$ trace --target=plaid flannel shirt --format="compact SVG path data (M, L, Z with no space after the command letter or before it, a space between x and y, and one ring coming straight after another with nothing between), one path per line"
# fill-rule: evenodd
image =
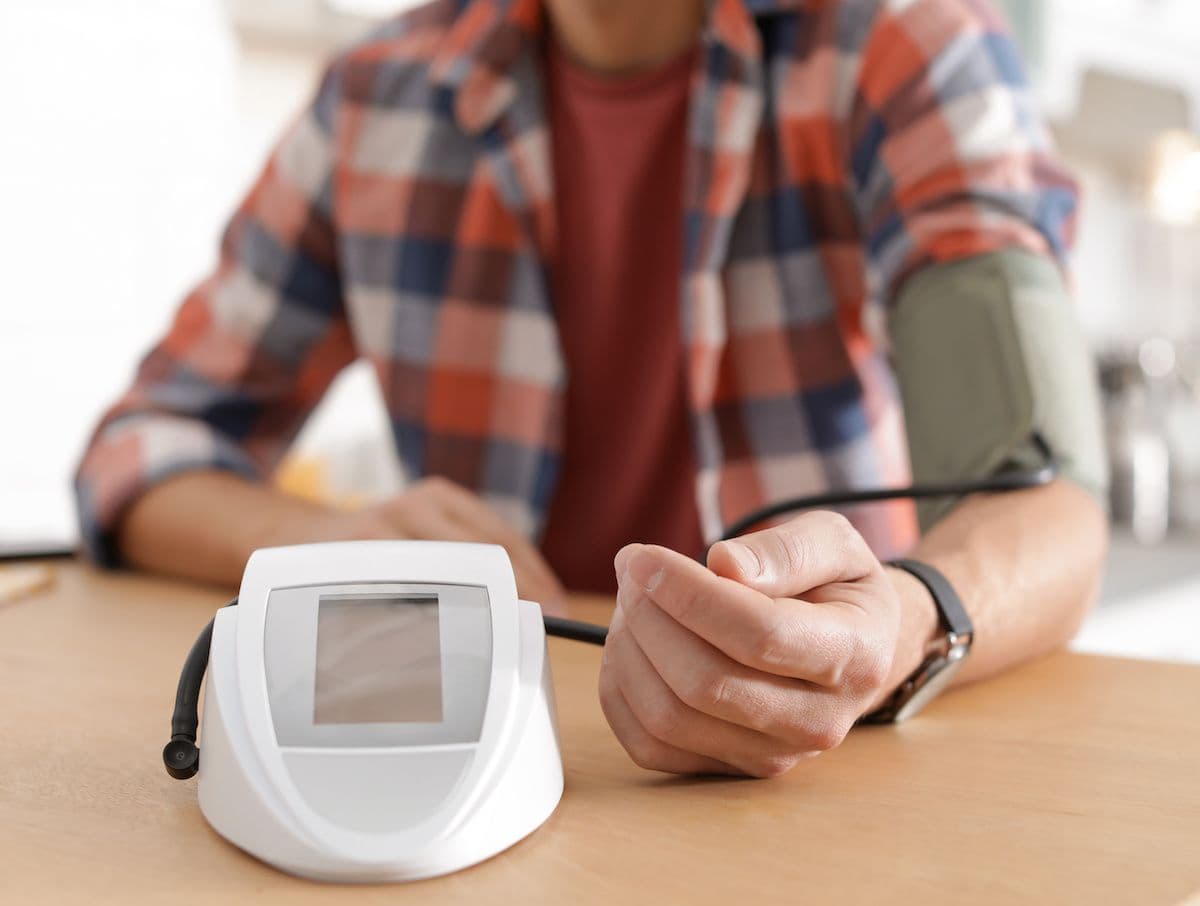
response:
M218 467L261 478L273 467L339 370L356 357L368 358L379 378L402 465L410 476L440 474L475 490L524 531L537 537L560 466L564 371L545 271L556 238L550 149L536 48L544 18L539 0L439 0L388 22L331 64L310 107L290 129L227 230L217 271L186 299L166 337L144 359L131 390L102 420L79 469L77 488L84 538L94 557L113 560L112 531L124 508L143 490L182 470ZM710 540L749 510L793 494L903 482L909 477L903 422L879 316L905 277L918 268L1013 246L1061 258L1069 242L1076 200L1073 184L1054 164L1009 36L987 0L711 0L692 79L681 234L661 240L685 244L680 304L703 536ZM912 508L890 504L859 514L859 527L882 556L897 553L916 540Z

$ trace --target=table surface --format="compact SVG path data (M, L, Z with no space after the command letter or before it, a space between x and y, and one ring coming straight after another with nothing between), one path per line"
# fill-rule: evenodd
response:
M465 902L596 903L1010 903L1014 902L1180 904L1200 887L1200 668L1068 654L1055 655L988 683L949 694L903 727L859 729L839 748L774 781L669 778L640 770L626 758L604 723L595 692L600 650L557 638L550 643L567 777L565 797L545 826L507 852L460 874L406 886L334 887L292 879L239 852L209 829L198 810L194 782L172 782L160 765L179 668L199 629L226 596L219 591L150 578L97 573L64 560L52 589L0 606L0 902L25 904L74 902L169 903L238 901L252 893L258 903L356 902L457 903ZM610 602L593 599L573 602L573 617L603 621Z

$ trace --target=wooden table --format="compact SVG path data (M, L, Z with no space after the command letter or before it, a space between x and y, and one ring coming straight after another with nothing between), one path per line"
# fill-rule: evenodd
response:
M1200 889L1200 668L1062 654L944 699L902 728L857 729L842 747L774 782L671 778L641 771L628 760L607 729L594 694L600 650L560 639L551 642L567 778L565 799L546 825L509 852L457 875L402 887L332 887L291 879L241 853L210 831L197 808L194 782L170 781L160 763L175 685L185 652L223 594L150 578L100 574L63 561L53 589L0 607L0 903L238 903L254 895L256 903L630 903L747 904L786 903L1100 903L1179 904ZM576 617L604 620L605 601L574 604Z

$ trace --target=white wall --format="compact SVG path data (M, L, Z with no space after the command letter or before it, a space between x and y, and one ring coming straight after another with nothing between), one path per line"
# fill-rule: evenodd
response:
M68 477L97 415L127 384L141 352L161 333L185 291L213 265L220 229L282 128L309 96L321 62L313 52L241 52L219 0L3 0L0 6L0 217L0 541L59 536L75 531ZM338 409L342 431L379 421L371 382L359 373Z

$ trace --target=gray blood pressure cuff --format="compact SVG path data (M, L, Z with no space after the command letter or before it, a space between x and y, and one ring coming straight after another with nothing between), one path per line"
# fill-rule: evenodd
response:
M1009 466L1033 466L1042 459L1031 439L1036 431L1048 442L1066 478L1073 480L1106 504L1108 475L1095 366L1060 272L1052 260L1014 249L918 270L904 285L889 315L894 361L904 406L914 479L918 483L983 478ZM926 530L952 507L955 501L934 501L920 504L921 526Z

